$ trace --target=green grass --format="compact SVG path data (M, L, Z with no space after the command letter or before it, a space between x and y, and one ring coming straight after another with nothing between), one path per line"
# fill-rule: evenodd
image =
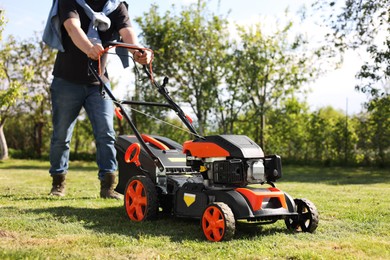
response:
M72 162L67 181L67 196L63 198L54 198L47 195L50 189L51 179L48 173L48 163L39 161L9 160L0 163L0 259L390 259L390 174L388 169L289 167L285 167L283 177L276 186L296 198L306 198L314 202L320 213L319 227L314 234L299 234L288 232L283 221L279 221L274 224L261 226L242 222L238 223L234 239L228 242L214 243L205 241L198 220L163 217L151 222L137 223L129 221L124 210L122 201L103 200L98 197L99 185L96 168L93 163Z

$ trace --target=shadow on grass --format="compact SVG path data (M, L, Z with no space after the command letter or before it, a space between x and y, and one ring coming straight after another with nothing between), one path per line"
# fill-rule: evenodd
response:
M323 183L333 185L360 184L390 183L390 169L368 168L362 168L334 167L322 167L324 168L312 167L286 166L283 170L283 176L280 182L291 182L314 183Z
M145 235L157 237L162 236L168 236L173 241L192 240L201 238L201 233L199 221L184 219L179 219L166 216L162 216L155 220L142 222L134 222L129 220L125 212L124 208L120 207L102 208L82 208L66 206L54 207L29 210L31 212L35 214L48 213L52 215L56 220L62 223L69 223L74 222L83 223L84 228L93 230L99 233L115 234L127 236L131 236L136 239L138 239Z
M248 222L244 221L240 221L236 223L236 231L235 238L244 239L250 239L254 238L265 237L277 234L292 234L293 232L289 230L288 230L286 226L282 227L280 226L275 223L282 222L284 223L284 220L280 220L277 222L272 224L266 225L261 225L258 223Z
M154 237L169 237L169 241L178 242L188 240L197 241L195 240L205 241L199 219L179 218L173 216L160 214L156 220L141 222L134 222L129 220L125 212L124 208L117 207L105 208L80 208L65 206L60 207L45 208L28 210L32 214L50 213L59 223L70 223L72 222L83 223L84 228L93 230L99 233L114 234L130 236L136 239L147 236ZM277 227L273 228L268 228L266 232L263 232L263 226L257 225L253 223L238 222L236 226L236 233L234 239L249 239L261 236L266 236L278 233L288 233L288 229L282 229Z

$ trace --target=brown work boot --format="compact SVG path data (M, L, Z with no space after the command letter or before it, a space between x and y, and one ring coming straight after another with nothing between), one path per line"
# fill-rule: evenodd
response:
M116 175L113 173L106 173L103 180L101 180L101 185L100 196L101 198L114 199L122 199L121 195L118 193L114 191L114 190L116 183Z
M66 183L65 180L65 174L55 174L57 175L52 175L52 188L49 195L57 196L61 197L65 196L65 187Z

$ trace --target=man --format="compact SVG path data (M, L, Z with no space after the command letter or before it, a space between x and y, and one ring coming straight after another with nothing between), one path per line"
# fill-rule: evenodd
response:
M97 60L103 48L101 43L112 40L119 33L124 43L137 44L137 40L131 25L126 5L118 0L53 0L53 9L58 16L60 28L60 46L55 63L53 73L54 77L51 88L53 131L51 140L50 157L51 166L49 171L53 180L50 194L56 196L65 196L65 177L68 170L70 143L72 134L77 118L83 106L92 125L97 151L96 159L99 170L98 177L101 183L100 197L119 199L120 195L114 191L117 165L115 157L116 153L114 146L115 138L113 123L113 106L112 101L103 99L100 94L97 80L88 73L88 59ZM151 55L149 51L142 52L134 51L133 56L136 61L141 64L147 64L151 62ZM101 30L97 29L99 20L105 21L107 26ZM90 23L97 20L97 24Z

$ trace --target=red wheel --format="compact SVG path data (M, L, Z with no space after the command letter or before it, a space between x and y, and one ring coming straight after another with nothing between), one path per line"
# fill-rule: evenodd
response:
M201 223L203 232L205 236L208 240L216 242L224 240L230 240L234 236L235 228L235 221L234 216L229 206L221 202L216 202L218 203L213 203L208 206L204 211L202 215Z
M135 176L130 179L127 185L125 192L124 200L124 204L128 217L133 221L143 221L152 219L156 217L158 209L158 202L157 193L155 187L153 183L148 177L144 176Z

